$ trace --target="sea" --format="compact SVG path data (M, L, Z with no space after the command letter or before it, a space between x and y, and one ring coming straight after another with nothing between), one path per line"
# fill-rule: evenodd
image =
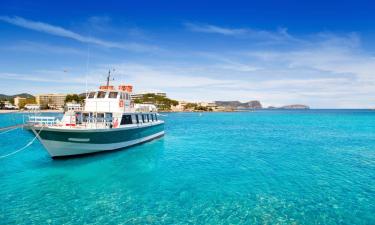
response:
M0 224L285 224L375 224L375 111L367 110L262 110L250 112L200 113L164 113L159 117L165 121L165 137L119 151L60 160L52 160L39 141L33 142L28 148L0 160ZM28 131L21 128L0 133L0 156L8 154L26 145L35 137ZM1 114L0 126L10 126L24 121L24 114Z

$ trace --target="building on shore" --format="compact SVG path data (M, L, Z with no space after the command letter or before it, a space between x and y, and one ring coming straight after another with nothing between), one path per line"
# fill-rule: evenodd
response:
M17 109L17 107L13 105L8 101L2 101L0 105L0 109L5 109L12 110Z
M185 101L178 101L178 105L174 106L171 106L171 110L175 112L180 112L184 111L186 106L189 102Z
M36 110L34 111L40 110L40 105L36 104L26 104L24 107L25 110L30 110L31 111Z
M223 109L219 108L218 108L216 104L212 102L193 102L183 101L179 101L177 106L172 106L171 110L176 112L189 111L219 111Z
M17 96L17 97L14 98L14 105L18 108L20 108L24 106L25 104L26 106L27 100L26 98Z
M216 108L217 107L216 103L212 102L200 102L196 104L198 104L198 106L213 108Z
M65 101L67 94L40 94L35 96L36 100L36 103L42 107L40 108L47 108L56 109L60 109L64 107Z
M131 94L131 100L141 99L145 94L152 94L158 96L167 97L166 93L162 92L144 92L142 93L137 93Z

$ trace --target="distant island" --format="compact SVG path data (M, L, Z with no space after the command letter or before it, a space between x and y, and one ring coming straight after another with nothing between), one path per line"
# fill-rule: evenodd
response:
M294 109L310 109L310 107L306 105L298 104L294 104L292 105L288 105L280 107L277 107L271 106L266 109L285 109L289 110Z
M238 109L261 109L263 108L261 103L259 101L255 100L254 101L250 101L248 102L242 103L239 101L215 101L215 104L220 107L226 107Z

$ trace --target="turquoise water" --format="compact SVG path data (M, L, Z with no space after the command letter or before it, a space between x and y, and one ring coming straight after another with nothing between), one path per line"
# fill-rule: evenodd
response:
M375 112L363 110L312 110L308 111L269 111L230 113L184 113L169 114L163 118L166 122L166 137L122 151L65 160L51 160L40 143L36 142L24 151L0 161L0 224L210 224L375 224ZM0 135L0 155L6 154L24 145L34 137L25 131L19 129ZM0 115L0 124L22 121L21 115Z

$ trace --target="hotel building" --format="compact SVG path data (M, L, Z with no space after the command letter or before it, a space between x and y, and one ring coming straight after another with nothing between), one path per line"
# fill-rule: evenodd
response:
M42 107L43 108L47 107L48 106L49 108L58 109L63 108L65 103L65 99L67 95L68 94L40 94L35 96L36 100L36 103Z
M14 98L14 105L18 108L22 107L21 106L23 107L26 103L27 99L22 97L20 97L18 96Z

